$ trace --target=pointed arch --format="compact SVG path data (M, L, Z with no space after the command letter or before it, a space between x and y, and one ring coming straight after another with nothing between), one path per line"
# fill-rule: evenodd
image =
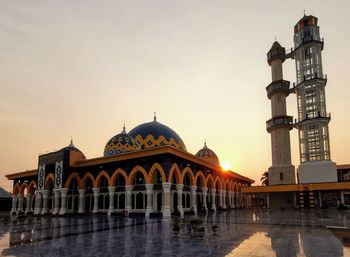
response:
M221 189L222 189L222 183L219 177L220 176L216 176L215 181L214 179L214 184L215 186L214 187L216 188L218 184L218 188Z
M202 180L202 185L203 187L207 187L207 182L204 175L202 171L198 171L195 176L194 178L195 184L196 186L197 184L197 180L200 179Z
M45 180L45 189L48 189L49 184L51 181L53 186L54 184L54 177L53 173L49 173Z
M36 189L36 185L37 186L35 181L33 181L35 180L31 181L29 185L28 184L27 192L31 194L33 194Z
M28 186L26 182L25 182L21 185L20 189L19 194L24 195L24 192L26 188L28 193Z
M83 176L82 181L81 188L84 189L86 188L86 184L88 179L90 179L92 181L93 187L95 184L95 180L93 176L89 171L88 173L87 173Z
M223 179L223 185L224 185L223 189L227 191L229 191L230 190L229 185L229 181L227 179Z
M124 170L120 168L116 169L118 170L115 170L110 179L111 183L111 186L115 186L117 178L119 174L124 177L125 181L125 184L128 178L128 176Z
M143 174L145 181L146 184L148 184L150 183L147 172L146 171L144 168L138 165L134 167L128 177L126 181L127 186L128 185L132 185L134 179L136 174L139 172Z
M148 175L149 180L152 184L153 180L153 177L158 169L159 173L160 172L162 179L162 183L165 182L166 182L166 176L164 170L160 164L158 163L154 163L151 168Z
M71 183L74 178L77 180L78 186L81 190L83 188L82 181L82 180L77 172L74 172L70 174L66 181L64 185L64 188L69 188L69 187Z
M234 182L233 185L233 191L236 192L238 191L238 186L236 182Z
M13 190L13 195L17 195L18 194L20 190L20 186L19 186L18 182L14 185Z
M230 191L233 191L234 190L233 181L231 180L229 181Z
M214 180L211 174L210 173L207 177L206 182L207 187L209 187L210 184L210 188L214 188L215 186Z
M193 171L192 172L191 168L187 167L185 167L182 173L182 181L184 181L185 175L188 173L190 177L190 182L191 186L195 186L196 185L195 182Z
M168 178L168 182L172 182L173 175L175 174L176 185L177 184L183 184L183 182L180 170L177 164L175 162L171 167Z
M104 171L101 171L98 175L95 180L94 186L95 188L99 188L101 184L101 180L103 176L104 177L106 178L108 182L108 186L111 186L110 178L107 172L103 170Z

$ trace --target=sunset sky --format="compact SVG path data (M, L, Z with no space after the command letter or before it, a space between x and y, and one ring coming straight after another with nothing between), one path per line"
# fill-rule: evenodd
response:
M101 156L106 142L114 135L121 132L124 120L128 131L139 124L153 120L153 112L157 112L158 121L174 129L183 139L189 152L195 154L203 145L206 139L208 147L216 152L221 162L230 163L232 169L255 180L260 184L260 176L271 164L270 136L265 129L265 121L271 117L270 102L267 97L265 88L271 81L271 72L266 60L266 55L276 37L283 47L289 48L293 47L293 27L303 15L303 10L319 18L320 32L326 44L322 53L324 73L329 76L326 89L327 109L332 115L330 126L331 159L339 164L350 163L350 85L349 81L350 39L350 1L273 1L193 0L174 1L158 0L136 1L132 0L118 1L65 0L55 1L0 1L0 186L11 191L11 184L3 175L37 168L38 154L60 149L68 144L72 135L75 144L89 158ZM297 168L299 162L297 129L291 132L293 163ZM293 60L288 60L284 63L285 79L295 82L295 64ZM288 113L296 117L296 96L291 94L288 98Z

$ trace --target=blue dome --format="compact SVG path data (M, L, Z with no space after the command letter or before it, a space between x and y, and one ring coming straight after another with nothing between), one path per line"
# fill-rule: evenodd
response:
M133 137L131 137L126 131L124 126L122 133L116 135L109 140L106 145L104 151L104 156L111 156L125 153L137 150L141 149L140 148L139 144L137 143Z
M168 145L173 146L181 150L186 151L186 147L183 141L177 133L173 130L167 126L158 122L155 116L153 122L144 123L136 127L129 132L129 135L133 137L140 145L142 149L160 146Z

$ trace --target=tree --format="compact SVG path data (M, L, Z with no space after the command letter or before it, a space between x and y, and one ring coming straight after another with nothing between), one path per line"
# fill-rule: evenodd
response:
M269 184L268 176L268 172L266 170L262 175L261 179L259 180L261 181L263 186L268 186Z

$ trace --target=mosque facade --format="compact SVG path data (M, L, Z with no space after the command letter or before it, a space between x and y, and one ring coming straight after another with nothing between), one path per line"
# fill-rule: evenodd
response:
M33 213L37 215L51 214L56 215L92 213L121 214L125 215L138 214L148 216L161 214L164 218L176 213L182 217L186 211L194 213L240 208L250 206L250 196L241 194L242 188L250 186L254 181L233 171L224 170L220 167L219 158L206 144L194 155L188 152L182 139L175 131L160 122L154 117L153 121L141 124L127 133L124 127L121 133L114 136L106 143L102 157L87 159L83 153L72 143L58 151L45 154L39 156L37 169L7 175L8 179L13 180L12 208L10 213Z

